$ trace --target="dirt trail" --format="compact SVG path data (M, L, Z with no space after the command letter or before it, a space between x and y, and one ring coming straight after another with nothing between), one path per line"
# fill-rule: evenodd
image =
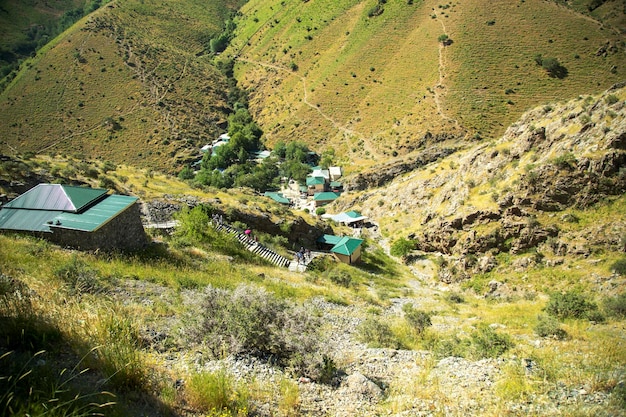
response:
M363 141L364 150L374 157L378 155L378 152L370 146L369 140L358 132L343 125L338 122L330 116L323 112L319 107L308 100L307 81L306 77L298 75L298 77L302 83L303 89L303 97L302 102L307 106L319 113L322 118L331 123L334 128L343 133L345 137L355 137ZM294 75L292 70L287 68L276 65L253 60L246 58L238 57L237 60L266 68L271 68L281 72L287 73L291 75Z
M439 58L439 67L438 65L439 78L438 82L433 89L433 96L437 109L438 113L442 119L453 122L456 128L461 128L458 120L450 117L446 114L442 106L443 90L444 92L446 87L445 82L446 58L445 50L446 46L443 42L439 42L438 52ZM442 18L438 18L443 30L443 33L450 36Z

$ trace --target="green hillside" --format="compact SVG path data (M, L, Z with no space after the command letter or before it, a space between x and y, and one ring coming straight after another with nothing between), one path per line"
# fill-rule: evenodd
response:
M317 150L333 146L344 164L360 169L410 152L431 141L495 138L527 109L543 103L601 91L626 78L624 59L624 9L619 1L579 1L567 3L534 0L498 2L497 7L486 8L477 0L462 2L352 0L330 1L220 1L207 4L198 1L150 2L127 0L105 5L52 42L21 66L21 71L0 97L0 121L6 128L0 140L2 152L30 152L64 153L174 171L197 155L197 148L224 129L229 106L227 80L214 63L226 65L236 57L235 76L250 95L251 109L263 129L267 144L296 139L306 141ZM229 49L216 57L209 53L210 40L216 38L230 17L237 23ZM556 64L553 74L537 63ZM14 36L19 30L6 28Z
M1 147L4 152L22 152L55 153L106 159L136 165L171 170L197 153L197 148L218 133L223 126L228 108L226 78L204 54L212 37L221 31L224 22L238 5L236 1L212 2L209 6L199 1L160 2L147 4L130 0L109 4L85 18L52 42L22 66L22 70L0 97L0 122L4 127Z
M91 1L79 0L64 0L52 2L45 1L7 0L0 5L0 80L6 76L17 67L20 61L30 56L35 50L40 48L84 14L97 8L101 4L100 0Z
M297 137L319 146L334 146L352 162L370 163L412 150L433 135L493 138L503 133L506 126L532 106L548 101L566 99L581 94L601 91L626 77L623 55L623 32L555 2L528 0L499 2L496 7L485 8L483 2L475 1L439 3L432 1L397 2L353 1L329 2L273 1L250 1L244 6L232 52L238 55L237 75L243 85L251 90L253 106L270 142ZM539 53L544 58L556 58L568 74L561 78L553 77L534 60ZM438 41L441 35L448 35L448 45ZM612 11L624 14L615 1Z

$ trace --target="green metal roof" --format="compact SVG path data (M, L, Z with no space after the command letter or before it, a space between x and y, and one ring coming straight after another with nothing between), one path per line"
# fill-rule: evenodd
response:
M71 213L62 213L57 215L53 221L52 227L92 232L98 229L104 225L138 200L138 198L134 197L118 195L110 195L105 199L84 212L79 214Z
M20 231L43 232L50 232L52 227L89 231L93 231L99 228L136 201L136 197L113 195L107 195L107 190L78 187L55 184L40 184L3 206L0 210L0 229Z
M358 247L362 244L363 240L362 239L347 237L340 238L342 239L331 249L331 252L337 253L349 256L355 252Z
M334 187L333 188L337 187L341 187L342 185L342 183L337 181L331 181L330 183L330 187Z
M309 186L320 185L325 184L326 181L324 177L307 177L306 180L306 185Z
M343 238L338 236L325 234L324 235L317 239L317 242L325 244L330 244L335 245L341 241L342 239Z
M338 236L326 234L317 239L317 242L334 246L330 250L331 252L341 254L348 256L355 252L358 247L362 244L363 240L346 236L342 237Z
M363 217L361 213L360 213L356 211L352 210L344 213L351 218L354 218Z
M315 194L313 199L315 200L313 201L330 201L334 200L338 198L340 194L332 192L321 192Z
M107 193L107 190L63 185L57 184L39 184L3 206L16 209L43 210L77 212L101 198Z
M265 191L264 196L271 198L275 201L282 204L290 204L290 200L284 197L282 193L270 192L266 192Z
M48 222L53 220L59 213L59 211L41 210L34 210L16 209L5 207L0 210L0 229L7 230L41 232L50 232Z

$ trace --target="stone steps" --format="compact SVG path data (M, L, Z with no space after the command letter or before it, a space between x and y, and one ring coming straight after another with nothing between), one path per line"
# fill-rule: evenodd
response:
M244 233L233 227L225 223L213 225L217 230L234 235L247 250L265 259L276 266L289 268L292 261L266 247L252 239Z

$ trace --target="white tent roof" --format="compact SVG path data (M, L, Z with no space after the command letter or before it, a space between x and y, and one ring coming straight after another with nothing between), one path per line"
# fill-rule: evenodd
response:
M338 223L342 223L349 224L360 221L368 219L368 217L364 216L353 217L349 215L344 212L334 215L326 214L322 216L322 217L326 219L330 219Z

